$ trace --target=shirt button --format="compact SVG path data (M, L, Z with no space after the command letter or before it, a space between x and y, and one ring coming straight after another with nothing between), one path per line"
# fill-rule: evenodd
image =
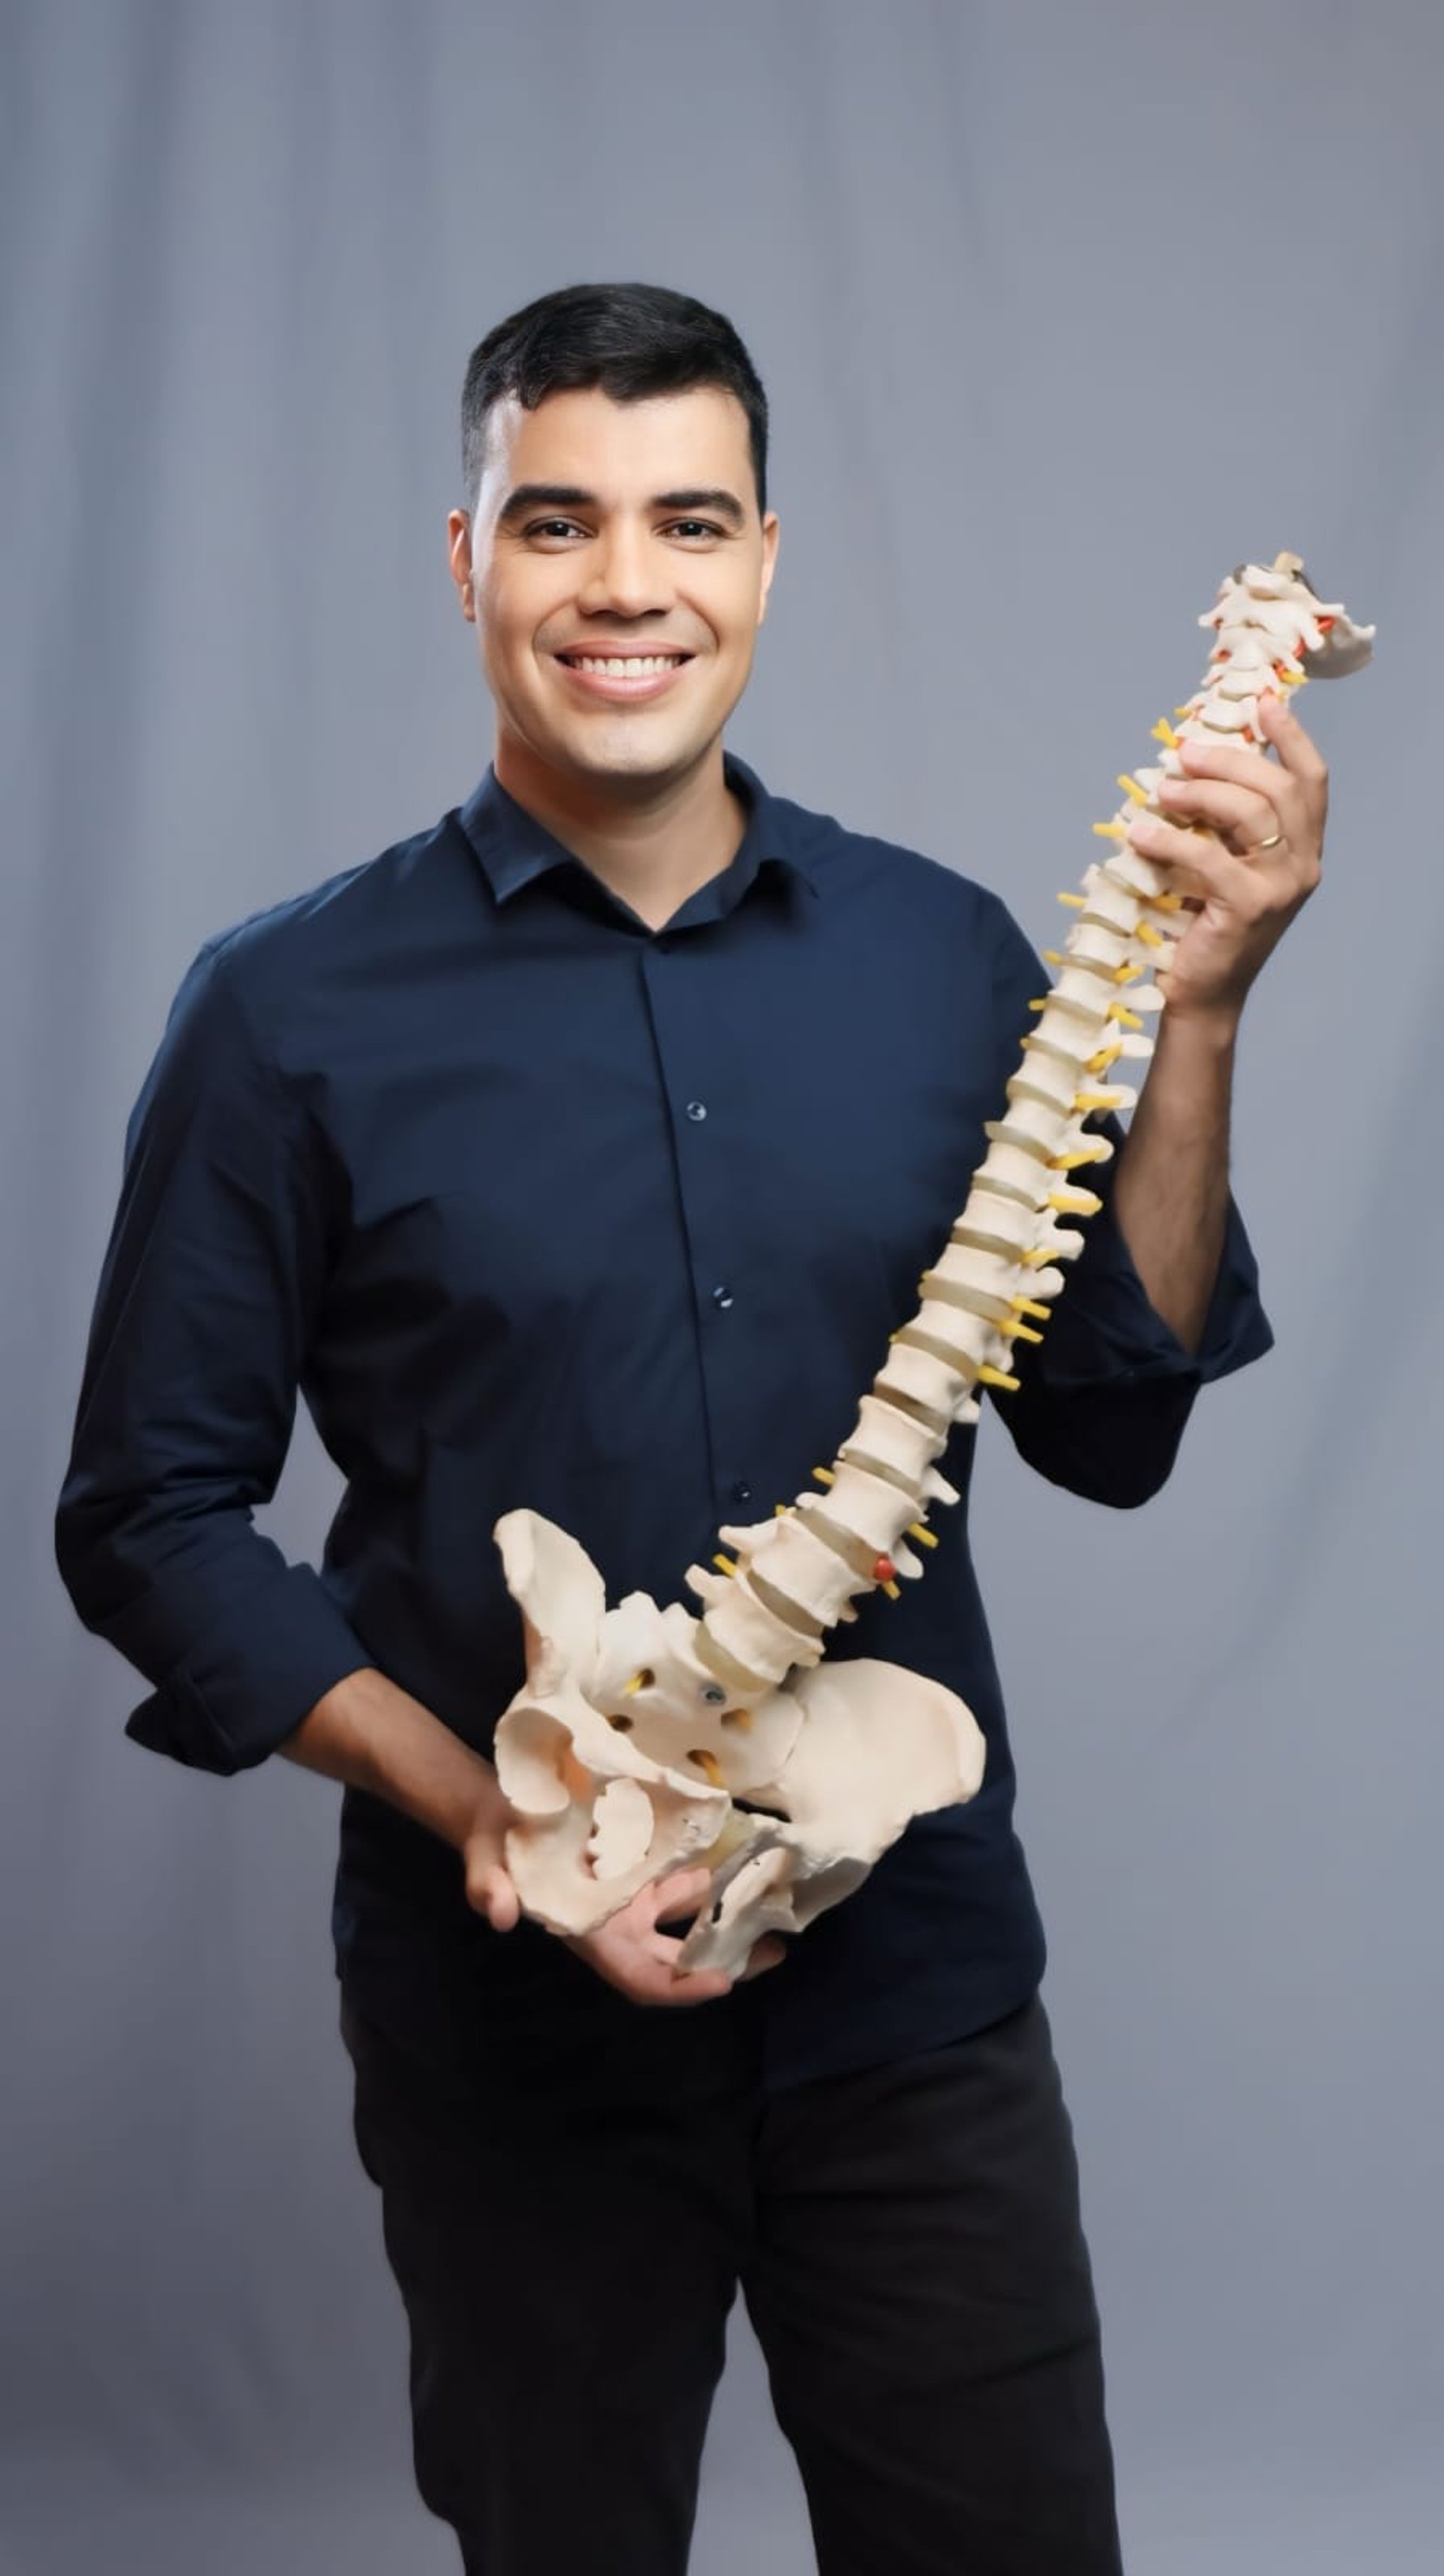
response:
M686 1114L689 1120L695 1123L699 1123L705 1120L708 1114L706 1106L703 1102L695 1100L688 1103L686 1107Z
M753 1497L753 1487L744 1479L737 1479L732 1486L732 1499L738 1503L743 1504L750 1502Z
M718 1284L711 1292L713 1304L721 1310L729 1309L733 1303L733 1292L724 1284Z

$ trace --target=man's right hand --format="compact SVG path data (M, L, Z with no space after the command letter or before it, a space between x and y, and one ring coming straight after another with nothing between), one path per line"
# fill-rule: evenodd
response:
M659 1930L659 1924L695 1914L705 1899L712 1881L706 1868L676 1872L641 1889L631 1901L590 1934L564 1937L567 1946L609 1984L638 2004L665 2007L695 2005L724 1996L736 1982L746 1981L781 1963L787 1947L778 1935L765 1935L754 1947L738 1979L717 1970L678 1972L682 1941Z
M332 1687L278 1749L292 1761L386 1800L445 1840L462 1855L467 1903L501 1934L515 1928L522 1908L505 1860L506 1832L514 1818L492 1765L377 1669L365 1666ZM695 1914L707 1897L711 1873L695 1867L650 1884L593 1933L568 1938L568 1946L608 1983L640 2005L694 2005L721 1997L739 1980L718 1971L678 1972L682 1942L658 1929L662 1923ZM771 1934L756 1943L740 1977L747 1980L782 1961L786 1944Z

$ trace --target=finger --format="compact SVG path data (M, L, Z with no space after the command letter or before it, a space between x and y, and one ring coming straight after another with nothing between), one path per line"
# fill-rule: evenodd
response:
M468 1902L475 1911L483 1913L494 1931L503 1932L512 1930L519 1919L520 1905L515 1887L505 1868L499 1863L490 1863L468 1872L466 1891Z
M733 1977L719 1969L688 1971L677 1968L675 1956L681 1944L672 1944L673 1958L664 1961L649 1955L636 1956L626 1964L624 1989L637 2001L663 2006L692 2005L720 1999L732 1989Z
M732 1979L717 1969L689 1975L677 1972L682 1943L626 1927L620 1914L590 1934L559 1936L599 1978L636 2004L650 2006L700 2003L717 1999L731 1988Z
M787 1954L786 1943L776 1936L762 1938L754 1947L737 1982L746 1982L781 1964Z
M1259 700L1260 721L1267 748L1260 750L1207 738L1185 737L1176 748L1183 776L1219 779L1260 792L1282 813L1293 818L1288 828L1295 839L1313 839L1321 835L1327 812L1327 769L1311 740L1287 707L1271 694Z
M1266 749L1245 746L1235 737L1224 739L1183 737L1177 747L1180 770L1165 775L1224 780L1238 786L1261 789L1264 794L1272 794L1279 781L1279 763L1270 758Z
M1267 861L1244 860L1205 832L1190 832L1142 815L1129 827L1128 842L1152 861L1179 870L1192 889L1216 897L1231 910L1248 915L1257 907L1259 878L1266 870Z
M654 1969L662 1981L660 1993L653 1985L655 1999L696 2001L711 1999L728 1991L748 1973L747 1967L737 1976L722 1970L690 1970L683 1963L684 1942L655 1932L645 1944L649 1978Z
M673 1976L664 1999L667 2003L689 2005L720 1999L731 1991L735 1980L722 1970L681 1971Z
M1282 696L1271 692L1260 698L1258 706L1260 725L1284 769L1318 796L1326 790L1328 774L1327 765L1313 740Z
M1193 778L1186 780L1166 779L1159 784L1158 799L1172 817L1197 819L1217 832L1230 834L1242 850L1262 842L1275 833L1288 837L1288 817L1280 810L1285 798L1270 799L1267 795L1220 780Z
M651 1892L653 1901L652 1918L654 1923L672 1920L697 1911L711 1887L711 1873L705 1868L694 1868L670 1874L654 1884Z

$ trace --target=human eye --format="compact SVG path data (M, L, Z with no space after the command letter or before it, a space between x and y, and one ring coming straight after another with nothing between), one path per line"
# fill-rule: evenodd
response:
M673 531L677 533L697 535L707 538L719 538L726 532L717 525L705 520L688 518L675 521L671 524Z
M569 532L577 530L578 522L566 518L555 517L545 520L534 521L527 526L524 532L528 540L556 536L559 532L563 537Z

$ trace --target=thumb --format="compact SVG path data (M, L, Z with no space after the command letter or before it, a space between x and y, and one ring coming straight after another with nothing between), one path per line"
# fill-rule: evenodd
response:
M520 1903L513 1883L501 1860L479 1852L468 1857L466 1872L466 1898L472 1909L484 1915L494 1931L503 1932L511 1930L519 1919Z
M664 1923L696 1911L708 1894L711 1884L711 1873L707 1868L695 1866L670 1873L653 1884L654 1922Z
M746 1981L780 1964L787 1955L787 1943L777 1935L761 1937L753 1948L738 1982Z

